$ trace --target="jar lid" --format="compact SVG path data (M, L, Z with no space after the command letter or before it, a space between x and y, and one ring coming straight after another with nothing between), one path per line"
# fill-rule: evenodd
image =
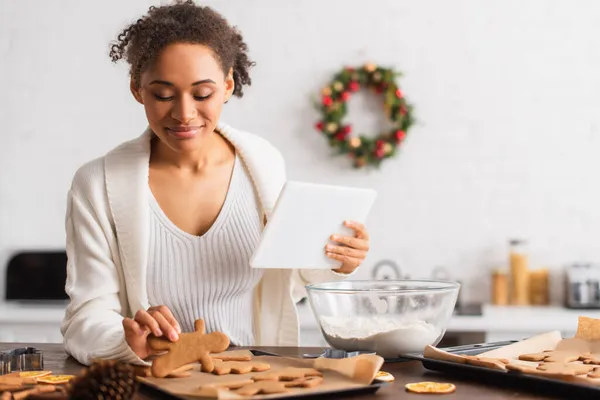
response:
M510 245L513 246L524 244L526 244L526 240L522 239L510 239L509 242Z

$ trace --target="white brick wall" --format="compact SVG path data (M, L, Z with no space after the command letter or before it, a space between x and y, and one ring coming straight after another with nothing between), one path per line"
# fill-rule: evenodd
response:
M600 140L597 133L600 126L600 3L593 0L414 1L380 0L370 3L344 0L281 2L265 0L205 1L215 6L243 30L257 64L246 98L228 103L224 117L235 126L260 133L279 147L287 159L290 177L321 182L372 186L379 191L378 203L369 220L374 249L361 276L366 277L372 264L383 258L394 259L413 277L427 276L435 265L449 266L457 278L468 281L465 297L486 298L488 269L504 262L506 239L513 234L530 239L535 265L549 265L557 271L562 264L576 259L600 260ZM113 67L107 56L108 43L123 25L145 11L152 1L9 0L0 2L0 122L2 126L0 153L0 266L14 250L26 247L48 248L63 247L64 197L76 166L143 131L144 113L129 95L125 66ZM371 60L402 69L406 75L400 82L409 100L414 103L420 124L412 130L400 158L387 162L379 172L353 171L345 160L331 160L324 140L312 128L316 118L310 99L339 67ZM370 99L355 98L349 118L357 130L371 130L381 115Z

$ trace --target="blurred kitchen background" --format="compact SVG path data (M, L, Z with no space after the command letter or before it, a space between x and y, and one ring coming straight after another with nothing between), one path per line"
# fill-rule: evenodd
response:
M501 0L375 0L305 0L300 2L263 0L201 1L214 7L242 30L256 64L245 97L228 102L223 117L230 125L263 135L283 152L291 179L375 188L379 194L368 223L372 239L372 252L354 279L439 278L458 280L463 285L456 311L442 345L513 339L556 329L572 336L579 315L600 316L600 235L600 1ZM2 0L0 4L0 116L0 341L61 342L59 327L64 309L64 219L67 191L77 166L142 133L146 123L142 107L131 98L126 65L113 66L108 57L109 42L129 23L159 1ZM405 75L398 81L418 118L396 158L384 162L380 170L354 170L346 158L332 158L325 139L313 129L318 116L311 102L339 68L368 62L398 69ZM375 132L383 114L374 96L365 94L352 97L348 119L356 132ZM325 344L307 304L300 304L303 344Z

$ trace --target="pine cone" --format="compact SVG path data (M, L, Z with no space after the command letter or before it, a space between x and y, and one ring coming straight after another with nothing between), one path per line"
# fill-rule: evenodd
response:
M71 385L69 392L69 400L128 400L132 399L137 390L137 384L134 367L128 364L114 361L99 361L94 363L84 371L82 375L74 380Z

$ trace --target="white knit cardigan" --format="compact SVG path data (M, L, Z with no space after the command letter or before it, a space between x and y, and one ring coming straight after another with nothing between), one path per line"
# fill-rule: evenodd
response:
M140 309L149 308L146 287L146 274L148 251L149 218L148 183L151 132L148 128L140 137L122 144L105 155L82 166L75 174L68 196L66 219L66 248L68 257L66 290L70 300L61 328L66 351L81 363L88 365L95 359L115 359L138 364L148 364L134 354L125 340L122 325L123 317L132 317ZM299 328L296 302L306 295L304 285L314 282L340 280L347 276L328 270L308 270L270 269L265 271L255 294L256 345L298 346ZM268 220L286 178L284 161L279 151L259 136L237 130L220 122L217 129L234 147L249 171L258 195L264 217Z

